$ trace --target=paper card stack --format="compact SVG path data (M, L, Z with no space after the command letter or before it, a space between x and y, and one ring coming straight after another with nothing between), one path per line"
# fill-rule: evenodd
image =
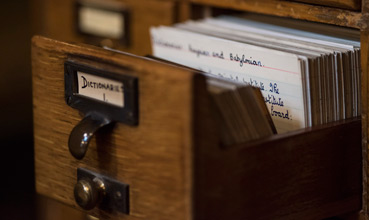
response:
M258 87L261 91L269 112L278 132L282 133L302 128L358 116L360 115L360 48L359 33L353 30L313 23L252 15L244 16L224 16L196 21L190 21L170 27L161 26L150 28L154 56L193 68L220 78L225 78L235 82Z
M264 102L260 89L249 85L242 85L222 79L217 79L213 77L208 77L207 86L208 91L213 101L215 110L218 115L218 122L221 129L221 141L225 146L242 143L253 140L264 138L276 134L276 129Z

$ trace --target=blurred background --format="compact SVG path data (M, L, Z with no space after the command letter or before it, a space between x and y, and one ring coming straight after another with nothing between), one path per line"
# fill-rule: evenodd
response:
M0 6L1 25L0 40L1 44L0 55L0 93L1 107L0 132L1 154L0 165L2 172L0 196L0 207L1 219L35 219L36 207L36 197L34 191L34 187L32 123L32 105L31 74L30 41L32 33L31 20L30 1L24 0L13 0L11 1L1 1Z

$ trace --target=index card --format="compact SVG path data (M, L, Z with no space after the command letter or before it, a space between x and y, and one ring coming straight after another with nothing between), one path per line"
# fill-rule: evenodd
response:
M222 77L246 84L252 85L260 88L277 129L278 133L290 131L300 128L306 127L307 123L305 116L305 111L302 80L302 63L298 56L294 54L251 45L190 32L169 27L151 28L151 33L154 55L158 57Z

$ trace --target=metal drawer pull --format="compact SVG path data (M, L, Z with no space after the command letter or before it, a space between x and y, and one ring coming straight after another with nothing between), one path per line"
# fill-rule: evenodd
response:
M74 127L69 136L68 145L70 153L77 159L81 159L85 156L90 140L99 129L113 122L118 122L133 126L138 126L138 78L129 74L131 74L128 69L126 72L112 72L85 65L72 60L65 61L65 100L67 104L73 108L78 109L85 117Z
M88 145L95 132L101 128L113 122L109 119L103 116L99 115L95 113L96 114L90 114L83 118L73 129L70 134L68 144L70 153L77 159L82 159L85 155L87 151Z

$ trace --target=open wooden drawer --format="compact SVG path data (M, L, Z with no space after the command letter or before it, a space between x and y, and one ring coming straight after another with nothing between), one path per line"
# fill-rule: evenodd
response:
M37 192L79 209L75 201L73 192L77 179L77 168L84 168L109 177L129 185L127 214L116 211L102 210L98 206L87 213L98 217L110 219L213 219L321 219L361 210L362 183L361 120L353 119L298 131L236 146L222 146L219 141L218 128L213 117L205 85L205 78L200 74L184 69L149 59L102 49L93 46L69 44L37 36L33 38L32 55L34 120L35 161L36 187ZM126 74L138 78L138 125L132 126L121 123L116 124L96 133L90 143L85 157L80 160L75 159L68 150L68 139L72 130L83 117L78 111L66 104L65 97L64 65L67 60L105 71Z

